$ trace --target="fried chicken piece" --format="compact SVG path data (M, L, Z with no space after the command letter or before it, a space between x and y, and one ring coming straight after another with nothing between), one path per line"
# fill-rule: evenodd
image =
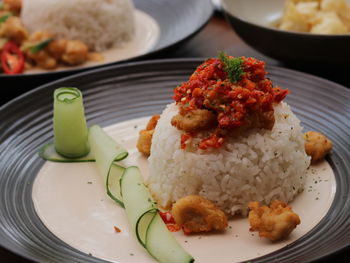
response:
M84 63L88 58L88 46L83 42L79 40L67 40L65 51L61 58L61 60L65 63L69 65L78 65Z
M24 51L27 57L28 58L32 61L34 61L37 66L44 69L53 69L57 67L57 62L56 58L51 55L47 50L47 48L45 48L33 53L30 48L28 48L24 50ZM53 34L50 33L45 31L37 31L30 35L29 39L25 42L23 46L34 46L39 44L40 42L48 40L53 38Z
M3 0L3 1L5 5L5 9L16 13L19 13L21 9L22 5L22 0Z
M34 61L37 66L44 69L53 69L57 67L57 60L51 56L44 50L41 50L35 53L31 53L30 51L26 52L27 57L33 61Z
M332 142L324 135L318 132L313 131L309 131L304 134L305 146L305 150L307 155L311 156L311 163L315 163L321 160L331 151L332 147Z
M274 112L272 109L271 111L261 112L254 112L248 115L245 121L245 125L243 127L244 130L254 128L261 128L269 130L272 130L273 127L275 122Z
M100 62L104 60L104 55L103 57L102 53L96 52L90 52L88 55L88 60L96 62Z
M212 202L199 195L189 195L178 200L173 206L171 212L174 218L176 223L183 229L184 233L189 234L189 233L206 232L214 230L223 230L228 226L228 222L225 214Z
M151 155L150 154L151 145L152 141L152 137L154 132L154 130L160 117L160 115L156 115L152 116L147 125L145 130L141 130L139 133L139 137L137 143L137 148L139 151L147 156Z
M157 124L160 117L160 115L153 115L149 121L148 122L146 128L146 130L154 130Z
M296 227L300 223L300 219L298 215L292 211L291 207L289 207L286 203L276 200L274 200L270 205L270 207L266 206L260 206L260 202L250 202L248 206L251 210L248 217L250 224L250 231L258 231L260 237L265 237L273 241L277 241L287 237Z
M180 113L174 116L171 121L171 124L177 128L177 129L182 130L186 132L192 132L197 130L206 129L207 129L215 125L217 121L217 119L216 115L212 112L208 110L204 109L198 109L192 110L188 112L182 112L180 108Z
M28 37L28 33L22 22L19 17L13 16L11 16L7 18L7 20L1 25L0 30L0 37L4 37L9 39L17 43L18 44L20 44L25 41Z
M150 154L151 145L152 141L152 137L154 132L154 130L141 130L139 133L139 137L137 143L137 148L139 151L147 156L151 155Z
M53 39L48 45L46 49L49 54L53 57L58 60L60 60L65 52L66 51L67 41L66 39Z
M45 31L39 31L34 33L33 33L25 44L28 46L35 45L41 42L46 40L51 39L45 48L35 53L30 52L30 49L26 50L26 55L38 65L39 67L47 69L52 69L56 67L59 60L66 64L71 65L76 65L81 64L88 60L88 48L86 44L79 40L70 40L58 38L55 40L53 34Z

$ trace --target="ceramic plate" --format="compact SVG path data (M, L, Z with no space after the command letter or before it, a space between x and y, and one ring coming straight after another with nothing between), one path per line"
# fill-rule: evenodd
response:
M186 79L202 60L156 60L114 66L83 73L48 84L25 94L0 108L0 210L0 245L15 253L38 262L103 262L107 261L122 262L153 262L147 253L139 247L130 234L122 210L104 195L103 188L95 171L93 163L87 164L62 165L44 162L37 155L38 147L52 139L52 93L54 89L63 86L75 86L83 91L88 123L102 125L110 135L122 141L130 151L131 160L146 168L147 162L134 148L138 130L142 128L150 115L161 112L171 100L172 89ZM245 219L231 220L230 227L224 234L185 236L179 232L175 234L180 243L200 262L213 262L213 257L221 262L235 262L245 260L256 262L303 262L319 259L350 246L350 224L348 220L350 213L349 185L350 156L349 129L350 107L348 103L350 91L341 86L326 80L302 73L275 67L266 67L273 82L291 91L286 100L301 120L305 130L317 130L327 135L334 143L333 153L321 164L310 169L306 190L293 202L293 207L300 212L302 223L288 240L275 244L264 241L249 231ZM114 233L114 225L122 229L122 235ZM60 185L66 181L64 192ZM241 255L247 249L249 256ZM67 224L57 224L58 220Z
M209 21L214 9L211 0L191 0L193 1L181 0L174 1L168 0L133 0L135 8L135 36L133 40L118 48L114 48L104 51L103 54L105 59L101 62L88 62L82 65L75 67L60 67L52 71L35 68L27 71L23 74L17 75L0 75L1 78L14 78L45 74L70 73L107 65L119 62L141 58L164 50L189 38L201 29Z

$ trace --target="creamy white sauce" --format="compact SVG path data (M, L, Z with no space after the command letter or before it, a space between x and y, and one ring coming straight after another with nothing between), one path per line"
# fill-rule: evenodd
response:
M159 38L160 34L160 29L157 23L151 16L144 12L136 9L134 13L135 15L135 34L133 38L129 41L124 43L120 46L101 52L105 60L99 62L89 61L81 65L75 66L60 66L53 70L46 70L38 68L33 68L26 71L22 74L43 73L53 71L59 71L80 68L84 68L89 67L116 62L122 60L130 58L144 54L152 48L157 42Z
M94 163L60 163L46 162L35 179L32 197L36 211L41 220L52 233L71 246L93 256L113 262L156 262L137 242L129 228L124 210L111 200L106 194L101 178L98 174ZM281 242L272 243L268 240L260 238L256 232L250 232L247 218L237 218L230 221L230 226L225 232L202 235L185 236L182 231L174 233L175 237L186 250L193 255L197 262L223 262L235 262L249 260L267 254L283 247L299 238L311 230L325 215L329 209L334 198L336 187L335 177L329 164L325 161L316 166L312 166L308 171L306 186L304 191L290 204L301 219L301 223L292 233L288 239ZM148 174L147 158L138 153L135 147L139 130L144 128L149 118L142 118L113 125L105 128L107 133L126 147L130 154L125 165L138 165L146 178ZM115 233L114 225L121 229L121 233Z

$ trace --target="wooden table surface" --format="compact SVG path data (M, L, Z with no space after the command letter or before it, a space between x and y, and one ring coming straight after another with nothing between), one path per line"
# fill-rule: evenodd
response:
M268 65L280 66L310 73L323 77L348 87L350 87L350 78L340 70L332 70L319 66L311 68L296 67L292 67L265 56L247 45L238 37L225 20L220 13L215 13L209 22L201 31L188 41L168 51L150 58L150 59L191 57L201 57L206 58L216 56L219 51L224 51L230 55L239 56L252 56L266 61ZM29 262L9 252L2 248L0 248L0 262L8 263L6 262L22 263ZM346 257L350 255L350 250L348 249L330 257L317 262L347 262ZM9 92L5 94L3 90L0 100L0 106L10 100L19 95L22 92L11 92L11 87L6 87ZM5 85L24 85L33 88L44 83L33 80L26 83L18 83L14 84L8 83L4 83L0 78L1 88L5 89ZM51 80L55 79L47 79Z

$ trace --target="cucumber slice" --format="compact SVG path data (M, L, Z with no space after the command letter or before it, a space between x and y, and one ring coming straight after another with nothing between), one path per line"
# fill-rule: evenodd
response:
M65 87L54 90L54 116L53 120L54 126L54 143L56 152L68 158L75 158L87 155L90 151L88 141L88 131L84 113L83 99L80 91L77 88Z
M160 262L172 263L185 262L191 263L195 261L193 257L183 249L173 236L169 231L163 221L158 212L149 226L147 233L146 248L151 255L152 255Z
M47 160L55 162L93 162L96 160L95 159L91 151L86 155L82 157L74 158L67 158L57 153L53 142L43 145L39 150L39 156L44 159Z
M120 145L116 142L104 132L102 128L96 125L92 125L89 130L89 134L88 138L91 149L91 151L95 157L96 163L99 173L102 177L107 189L107 194L114 200L123 206L123 203L120 190L120 186L119 181L124 171L124 168L113 163L122 160L128 156L128 152Z
M125 168L114 163L113 163L110 170L107 180L106 185L107 183L107 194L109 195L111 199L115 201L121 206L124 208L123 200L120 185L120 181L122 177L125 170Z
M194 262L194 258L181 247L173 236L168 230L165 224L159 215L157 207L147 187L144 185L142 177L138 167L133 166L126 169L121 179L121 189L123 196L123 201L128 219L136 237L148 252L156 259L160 262L169 263Z

